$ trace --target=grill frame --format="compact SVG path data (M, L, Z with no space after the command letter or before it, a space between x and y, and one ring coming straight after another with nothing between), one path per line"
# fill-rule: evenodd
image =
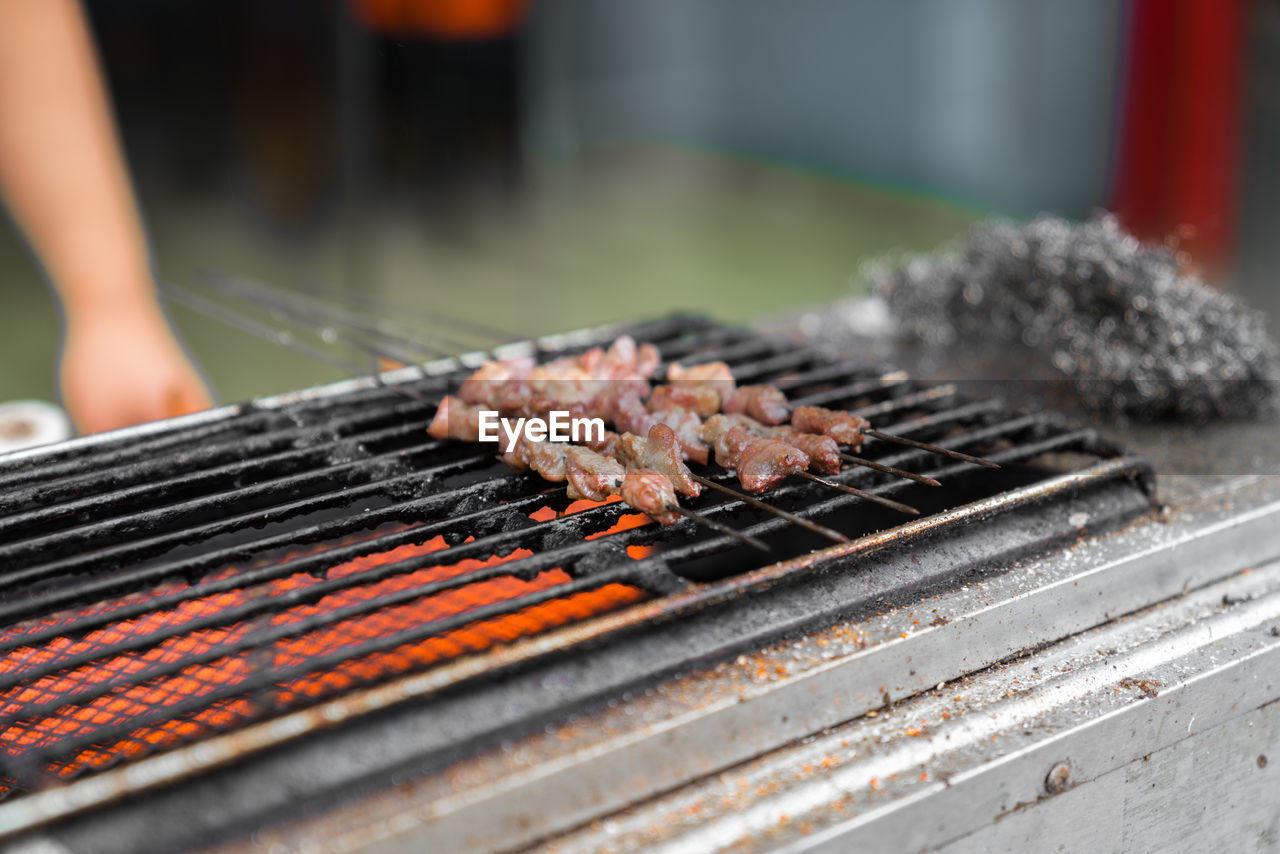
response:
M215 761L208 739L73 782L67 787L21 798L0 806L0 833L9 833L82 810L164 782L172 782L224 762L240 761L249 753L280 745L313 731L337 725L392 705L458 687L467 679L523 665L549 652L597 643L607 634L675 619L790 580L820 564L825 568L838 568L844 558L886 546L885 535L871 535L851 545L821 550L803 559L783 562L739 577L723 588L682 581L677 587L659 570L642 579L649 590L662 598L493 651L472 656L362 692L372 705L364 708L348 694L343 702L320 705L258 726L261 739L246 738ZM974 508L957 517L932 517L892 529L893 537L919 537L960 526L1063 491L1069 492L1095 481L1131 481L1145 495L1151 494L1150 470L1140 459L1121 457L1089 468L1049 488L1026 490ZM417 377L420 369L412 368L387 373L379 379L354 380L257 402L249 411L276 413L297 403L361 392ZM162 427L150 426L72 442L41 454L38 449L12 456L3 463L61 454L68 462L105 445L129 446L130 439L164 431ZM541 339L535 347L550 353L585 346L635 328L621 325ZM228 407L168 423L169 429L206 429L215 435L223 419L246 413L246 407ZM432 363L423 370L443 380L461 368L472 367L491 354L483 353ZM1118 455L1118 449L1100 440L1093 431L1083 430L1075 438L1099 455ZM681 656L649 671L646 678L706 659L708 652ZM964 465L950 464L923 471L940 477L966 470ZM1042 423L1062 429L1049 415L1034 415L1028 423ZM654 567L623 567L632 581ZM753 644L777 634L777 626L750 637ZM768 521L751 528L752 533L780 527L784 523ZM851 503L854 499L837 496L823 502L835 506ZM496 351L504 355L526 350L526 344ZM807 515L820 516L821 504L809 503ZM584 522L571 519L564 527L571 529ZM1034 447L1022 444L1016 450L1029 452ZM909 425L893 425L888 429L911 429ZM324 563L333 563L332 554L324 554ZM690 552L709 546L688 545ZM689 319L673 319L667 323L687 323ZM580 549L598 553L598 545ZM760 346L754 338L743 346ZM795 358L785 352L778 359ZM469 612L467 622L478 618ZM599 574L589 579L599 584Z

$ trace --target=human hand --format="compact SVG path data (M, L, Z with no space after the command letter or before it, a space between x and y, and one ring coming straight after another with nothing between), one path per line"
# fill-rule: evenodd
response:
M69 315L60 368L60 377L64 404L81 433L93 433L199 411L212 405L207 389L175 339L164 316L151 297L117 301L105 306Z

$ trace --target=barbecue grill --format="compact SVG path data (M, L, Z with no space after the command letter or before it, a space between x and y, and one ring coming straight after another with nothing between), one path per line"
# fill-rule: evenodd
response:
M903 806L952 774L996 761L968 730L933 769L922 749L897 746L930 728L898 720L946 694L997 705L1017 654L1079 639L1109 620L1202 587L1276 555L1269 529L1279 508L1268 480L1160 506L1150 463L1064 417L965 394L957 383L925 383L823 343L679 318L557 336L0 458L0 653L0 834L34 850L135 851L260 845L319 850L513 849L539 842L579 850L680 840L706 822L757 846L841 840L875 815L875 832L912 832L922 848L991 823L983 808L959 810L945 838ZM852 409L890 432L975 453L1002 464L996 472L895 445L868 440L865 457L942 480L936 490L865 468L847 468L832 479L921 508L912 521L810 481L787 481L767 501L848 536L840 546L729 496L707 491L689 508L768 543L769 556L689 519L662 529L619 503L569 502L561 488L501 466L491 448L430 440L424 433L439 400L485 358L532 353L552 359L626 334L658 346L665 360L727 360L739 381L776 383L795 402ZM1231 601L1254 602L1250 630L1268 617L1271 570L1181 602L1178 619L1161 610L1107 640L1118 651L1203 612L1228 621ZM823 799L841 772L879 800L835 810ZM1026 664L1025 683L1041 682L1040 656L1088 669L1055 645ZM1162 695L1133 668L1135 706ZM1241 715L1277 695L1260 685L1242 701ZM854 758L896 770L868 779ZM1274 657L1276 644L1261 643L1250 668ZM1078 782L1094 769L1078 758L1066 773ZM1035 767L1036 788L1019 801L1042 796L1046 768Z

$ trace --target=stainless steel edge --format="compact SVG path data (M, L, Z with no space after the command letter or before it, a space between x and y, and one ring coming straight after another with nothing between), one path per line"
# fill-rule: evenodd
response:
M1239 491L1224 490L1205 503L1176 509L1168 523L1139 524L1113 535L1082 542L1055 555L923 603L893 609L853 628L857 643L844 644L828 632L796 642L794 658L783 652L750 659L739 669L770 668L769 676L758 680L731 667L685 678L658 688L657 694L562 729L506 752L463 764L440 780L402 787L401 791L329 817L321 828L302 825L274 836L288 850L302 839L324 839L317 850L391 852L416 850L425 843L449 850L504 850L561 831L871 711L996 664L1014 654L1085 631L1108 620L1205 585L1280 555L1280 478L1243 482Z
M1025 850L1205 850L1189 844L1192 834L1211 835L1217 850L1245 850L1245 842L1265 843L1279 784L1265 750L1280 746L1280 633L1280 563L1273 563L1086 632L1007 664L943 686L733 769L546 844L545 850L566 854L643 848L663 852L743 851L830 852L855 850L954 851ZM1200 822L1207 804L1243 798L1251 794L1256 812L1231 826ZM1239 751L1228 757L1184 750L1174 762L1152 761L1208 733ZM1189 815L1174 815L1165 791L1181 784ZM1078 794L1128 766L1128 771L1090 795ZM1054 808L1061 798L1063 806L1051 820L1035 817L1037 809ZM1269 731L1248 735L1255 722ZM1243 735L1223 740L1221 729Z

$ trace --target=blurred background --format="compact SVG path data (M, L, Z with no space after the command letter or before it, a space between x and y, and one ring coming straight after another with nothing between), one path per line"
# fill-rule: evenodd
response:
M240 274L295 289L380 295L408 314L442 312L527 336L687 309L737 323L847 296L862 286L858 270L870 258L935 248L984 215L1024 217L1043 211L1079 218L1106 206L1144 238L1171 239L1213 280L1274 311L1280 300L1272 283L1280 260L1280 3L1275 0L906 0L771 3L764 0L272 0L87 0L160 277L185 284L204 271ZM0 228L0 399L53 398L59 317L42 275L13 228ZM342 373L179 308L171 316L224 403L336 379Z

